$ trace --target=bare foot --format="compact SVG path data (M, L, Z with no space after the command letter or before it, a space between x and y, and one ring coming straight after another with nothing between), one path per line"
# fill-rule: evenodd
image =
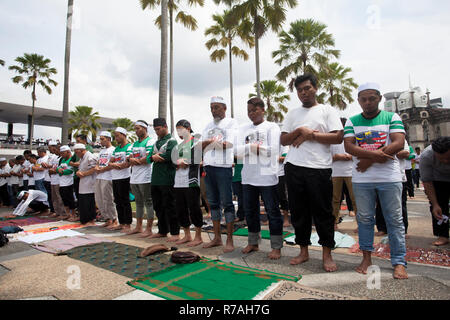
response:
M170 236L167 240L169 242L177 242L179 239L180 241L180 239L179 235L174 235Z
M115 224L110 225L112 226L107 227L107 229L115 231L117 230L121 230L123 227L123 225L117 225L117 223Z
M380 232L376 232L375 235L376 236L383 236L387 234L388 233L386 233L383 231L378 231Z
M273 249L268 255L269 259L273 260L277 260L281 258L281 249Z
M357 272L361 274L367 274L367 271L368 267L372 265L372 262L370 258L368 259L363 259L361 263L355 270Z
M354 211L349 211L349 216L351 217L355 217L356 215Z
M131 235L135 234L140 233L142 232L142 228L136 228L131 230L127 232L126 231L126 235Z
M58 216L58 214L57 213L53 213L48 216L51 218L53 218Z
M394 276L393 274L394 279L408 279L408 274L407 274L405 266L401 265L396 265L394 268Z
M441 246L445 245L449 243L449 239L444 237L439 237L438 240L434 241L432 244L432 245L437 246Z
M105 228L111 225L112 223L112 221L111 220L107 220L103 225L100 225L100 227Z
M92 221L88 222L86 224L82 224L83 228L84 227L96 226L95 221Z
M337 267L336 263L335 263L330 255L329 257L323 258L323 267L325 271L329 272L333 272L337 271Z
M291 265L298 265L303 263L309 260L309 254L300 254L300 255L291 259L290 262Z
M140 235L138 236L142 238L148 237L152 235L153 235L153 233L151 229L147 229Z
M221 239L219 238L220 239L215 239L203 245L203 248L210 248L218 246L222 246L223 244Z
M339 229L337 224L334 225L334 229L335 231L339 230Z
M264 221L261 221L261 224L264 225L268 225L269 224L268 220Z
M233 243L232 239L227 239L225 248L223 249L224 253L228 253L234 251L235 248Z
M129 225L123 225L121 229L122 234L123 233L127 233L131 230L131 226Z
M259 251L259 249L258 245L247 245L242 251L242 253L246 254L254 251Z
M194 247L199 245L203 243L203 240L201 239L194 239L194 240L186 245L189 247Z
M147 238L150 238L148 239L158 238L162 238L167 237L167 235L163 235L158 233L154 234L153 234Z
M177 241L176 240L176 244L182 244L187 243L192 241L192 239L189 235L189 237L185 236L187 237L184 237L181 239Z

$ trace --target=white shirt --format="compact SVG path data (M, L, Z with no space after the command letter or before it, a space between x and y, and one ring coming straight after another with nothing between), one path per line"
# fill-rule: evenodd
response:
M0 187L5 185L8 182L6 177L0 177ZM0 175L6 174L7 173L6 170L6 166L8 165L3 166L5 167L0 168Z
M33 173L35 174L34 175L35 181L38 180L44 179L45 177L45 171L37 171ZM42 167L42 163L46 163L48 159L48 155L45 156L41 158L38 158L37 161L36 165L40 167Z
M231 168L234 161L234 152L237 135L239 130L236 120L229 118L225 118L217 122L213 121L207 125L202 134L202 140L215 139L220 142L227 142L233 144L233 148L223 149L212 149L211 145L204 149L203 162L204 166L211 166L227 168Z
M29 205L33 200L35 200L39 202L43 202L44 204L48 206L48 198L47 194L39 190L27 190L28 194L29 194L26 200L22 200L17 206L13 212L14 215L19 216L23 216L26 212Z
M54 158L59 156L52 153L51 152L48 156L46 163L49 165L52 165L54 161ZM46 169L45 172L45 181L50 182L52 181L48 171L50 170L48 169Z
M283 162L281 164L279 161L279 165L278 176L280 177L285 175L284 166L285 168L286 159L286 155L285 158ZM280 152L279 156L282 157L283 155L284 154L288 155L287 154L289 151L289 146L282 146L280 143Z
M280 136L281 132L279 126L272 122L265 121L256 126L252 123L246 124L240 127L236 149L238 159L243 159L243 166L241 174L242 178L242 184L257 186L272 186L278 184L278 178L279 162L278 162L280 147ZM258 155L250 150L251 144L260 144L260 150Z
M115 149L115 148L116 147L112 146L108 148L102 148L99 154L98 161L98 166L101 168L108 166L111 156ZM97 179L100 180L105 180L110 181L112 180L111 171L111 170L105 172L97 174Z
M11 185L20 185L20 180L18 176L12 176L11 175L10 180ZM16 163L10 171L16 174L18 173L22 170L22 166L17 164Z
M288 112L283 123L282 132L289 133L301 127L307 127L310 129L319 131L321 133L329 133L333 131L341 131L343 128L339 115L336 109L327 105L318 105L310 108L298 107ZM291 147L287 156L286 162L299 166L316 169L330 169L332 166L332 158L330 150L330 145L319 143L315 141L306 141L297 148Z
M31 164L28 160L25 160L25 161L22 166L23 166L23 169L28 170L30 168ZM23 177L22 177L24 181L25 181L29 180L29 176L25 174L23 174Z
M151 183L152 171L152 163L146 163L142 165L137 165L131 166L130 184L142 184ZM155 140L150 137L144 147L144 146L137 147L138 143L135 142L132 147L132 151L130 157L137 159L147 158L149 152L153 150L152 147L155 143Z
M406 159L399 159L397 158L399 162L400 171L402 176L402 182L407 182L407 179L405 171L406 169L408 160ZM405 143L403 151L410 151L409 149L409 145L405 138Z
M60 159L60 157L55 154L52 155L54 156L49 159L49 163L51 164L53 169L55 169L58 167ZM51 185L59 185L60 183L60 177L58 173L50 175L51 183Z
M79 193L82 194L88 194L95 193L95 185L96 175L94 172L94 174L84 177L80 178L79 189ZM93 168L97 165L97 160L91 152L87 151L86 152L81 160L80 158L79 171L87 171Z
M420 168L420 163L419 165L420 161L420 156L421 156L420 154L416 154L415 161L415 170L419 170Z
M352 177L352 170L353 162L351 161L333 161L332 168L332 177ZM344 142L343 142L339 145L331 145L331 150L332 156L336 155L337 154L346 154L345 148L344 146Z
M10 173L12 169L9 164L10 163L7 163L4 169L4 173L9 174L10 174ZM11 177L7 177L6 179L8 187L9 186L11 186Z

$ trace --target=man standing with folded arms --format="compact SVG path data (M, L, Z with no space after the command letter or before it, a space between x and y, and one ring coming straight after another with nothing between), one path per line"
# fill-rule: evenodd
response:
M382 98L379 85L375 83L365 83L358 88L358 100L363 112L348 119L345 128L344 140L346 152L354 156L353 161L352 182L356 204L358 209L357 216L359 239L359 245L363 253L363 259L361 263L355 270L359 273L366 274L368 267L372 265L371 256L373 250L376 198L378 194L382 211L386 223L390 247L391 263L394 268L394 279L407 279L405 254L406 256L405 229L402 216L402 175L399 161L396 155L404 149L405 143L405 130L400 118L397 114L378 109Z
M102 148L99 154L98 162L95 170L97 174L95 185L95 195L96 203L102 216L106 221L101 227L113 227L117 226L117 211L114 202L112 180L111 172L112 168L108 166L112 155L115 149L111 143L112 136L110 132L106 131L102 131L100 134L100 143Z
M303 263L309 260L308 247L311 243L312 222L314 222L319 239L319 243L322 247L323 269L328 272L333 272L337 270L337 264L332 260L331 250L335 248L334 233L334 224L335 220L332 210L332 158L330 145L342 143L343 136L343 127L336 109L328 105L318 104L316 95L318 87L317 78L311 74L305 74L295 79L295 86L301 106L290 111L286 116L282 127L281 144L290 148L286 158L285 173L288 190L288 195L292 224L295 230L296 244L300 245L300 255L290 260L290 264L295 265Z
M154 141L148 136L148 124L143 120L138 120L135 124L135 132L139 140L133 144L131 154L129 157L129 162L131 166L131 176L130 180L131 192L135 197L137 226L126 234L131 234L142 233L140 237L147 237L152 235L152 227L154 219L154 212L152 200L151 190L152 164L147 163L147 157L153 153L153 147ZM143 233L144 207L147 214L147 224L146 229Z

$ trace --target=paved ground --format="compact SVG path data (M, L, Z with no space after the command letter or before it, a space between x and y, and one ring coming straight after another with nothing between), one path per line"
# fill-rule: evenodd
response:
M303 275L300 284L318 289L360 298L380 300L386 299L399 300L407 299L416 300L450 300L450 268L414 263L408 263L408 271L410 279L401 281L392 279L392 268L388 259L373 258L373 263L381 268L379 288L369 289L371 282L368 276L358 274L354 270L361 260L361 254L351 254L348 249L340 248L334 250L333 255L339 269L334 273L326 273L321 267L321 248L310 247L310 261L299 266L291 266L288 261L300 252L297 246L284 245L282 258L276 262L265 258L270 250L269 240L261 240L260 251L244 255L240 251L246 244L246 237L235 237L236 250L225 255L220 247L208 249L191 248L181 245L179 249L190 250L204 256L254 268L263 269L291 275ZM22 242L11 243L0 249L0 300L11 299L35 299L52 300L56 299L135 300L160 300L155 296L135 289L125 284L129 279L91 265L65 257L52 255L35 250ZM416 198L408 201L409 221L409 238L406 243L411 247L434 248L430 243L434 240L431 227L431 220L427 201L422 192L418 191ZM161 239L156 240L142 239L136 235L130 236L105 232L101 236L119 242L144 248L154 243L163 243L170 247L172 245ZM339 226L340 232L349 234L357 240L357 235L353 231L356 227L355 219L344 215L344 220ZM81 280L80 288L70 289L70 268L75 265L80 268ZM211 238L212 234L202 233L205 241ZM9 211L0 208L0 217ZM92 228L89 233L98 233L98 228ZM375 243L379 243L382 237L377 237ZM445 249L450 251L448 244Z

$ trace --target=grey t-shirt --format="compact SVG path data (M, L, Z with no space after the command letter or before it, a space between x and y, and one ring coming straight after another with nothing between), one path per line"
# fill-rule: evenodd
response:
M450 164L444 164L439 161L435 156L435 154L430 145L421 153L420 158L420 177L423 182L442 181L446 182L450 182Z
M92 175L84 177L80 179L79 188L79 193L82 194L88 194L95 193L95 187L96 173L92 174ZM87 171L96 166L97 162L97 160L91 152L87 151L83 157L80 161L79 167L79 171Z

